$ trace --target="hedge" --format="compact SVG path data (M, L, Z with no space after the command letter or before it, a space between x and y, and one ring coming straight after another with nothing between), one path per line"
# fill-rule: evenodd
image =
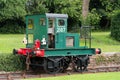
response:
M25 70L25 58L21 56L17 55L9 54L0 54L0 71L7 71L5 72L10 71L20 71Z
M0 71L7 71L5 72L12 71L22 71L26 70L25 57L17 55L9 54L0 54ZM116 65L120 64L120 57L119 53L115 53L117 54L114 54L110 56L96 55L95 59L94 57L95 63L92 63L95 65L96 63L97 66L102 65L107 65L105 66L109 65L108 66L112 64L113 66L113 64Z
M23 21L19 19L7 19L4 21L0 21L0 33L25 33L25 25L24 21Z
M108 55L97 55L95 58L95 62L96 66L102 66L100 65L105 66L109 66L114 65L115 66L120 64L120 57L119 53L114 53L116 54Z
M112 19L111 24L111 36L118 41L120 41L120 11L116 12Z
M25 28L22 26L16 25L12 25L14 26L10 25L7 24L2 27L0 27L0 33L2 33L3 35L3 33L7 34L12 33L12 34L19 33L25 33Z

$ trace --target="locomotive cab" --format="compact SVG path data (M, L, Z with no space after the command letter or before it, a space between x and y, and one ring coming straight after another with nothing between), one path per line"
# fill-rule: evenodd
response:
M80 35L77 33L68 33L67 30L67 21L68 15L66 14L60 14L44 13L46 14L42 14L28 15L26 17L26 39L25 41L26 45L26 49L22 48L19 50L18 51L14 50L12 51L18 54L28 55L26 54L29 53L34 53L34 52L36 45L35 43L39 42L38 44L40 44L39 47L39 53L37 54L44 56L62 56L85 55L92 55L96 53L100 53L100 49L97 49L95 52L95 48L88 47L88 45L86 45L86 35L85 38L85 45L81 46L80 43ZM84 29L85 35L89 30L86 29L89 27L85 27L85 31ZM90 39L90 43L91 45L91 41ZM45 53L42 52L46 51L45 52ZM41 57L40 55L39 57ZM37 42L36 41L37 39ZM65 52L62 52L63 51Z
M77 47L78 49L79 45L79 35L77 34L73 34L67 33L67 21L68 15L66 14L57 14L45 13L47 14L39 15L30 15L26 16L26 27L27 25L26 32L26 36L27 42L26 47L28 48L32 48L34 44L35 40L39 39L41 42L41 46L39 46L43 49L49 49L66 48L73 47L71 48Z

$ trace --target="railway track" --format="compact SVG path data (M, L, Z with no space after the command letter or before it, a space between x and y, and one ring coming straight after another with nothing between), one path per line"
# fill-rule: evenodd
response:
M66 72L62 73L53 74L41 73L31 71L17 72L1 72L0 75L0 80L19 80L23 79L36 78L50 77L61 76L65 75L80 74L94 73L105 72L116 72L120 71L120 65L115 65L117 66L106 66L92 67L94 68L88 67L88 70L82 73L76 72L75 72L71 69L66 70Z
M0 72L0 80L19 80L23 79L36 78L50 77L61 76L65 75L80 74L94 73L105 72L116 72L120 71L120 53L117 57L115 53L115 56L114 54L110 55L106 54L108 55L100 55L96 56L95 54L95 56L91 56L90 61L91 62L88 67L88 70L82 73L77 72L73 71L72 67L73 68L70 64L70 67L63 73L52 74L48 74L43 71L33 71L35 72L31 71L13 72ZM97 57L99 58L96 58Z

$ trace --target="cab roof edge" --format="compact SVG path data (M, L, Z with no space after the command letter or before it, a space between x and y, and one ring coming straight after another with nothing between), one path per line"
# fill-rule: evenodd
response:
M51 13L45 13L46 15L46 17L51 18L57 18L55 17L60 18L68 18L68 15L67 14L63 14Z

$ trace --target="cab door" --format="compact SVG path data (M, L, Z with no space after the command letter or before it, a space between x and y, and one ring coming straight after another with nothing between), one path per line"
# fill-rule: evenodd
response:
M48 48L55 48L55 18L48 18Z
M55 31L56 35L55 33L55 48L64 48L65 46L64 47L65 41L64 42L65 38L64 40L65 37L64 37L67 32L67 19L65 18L56 18L56 22Z

